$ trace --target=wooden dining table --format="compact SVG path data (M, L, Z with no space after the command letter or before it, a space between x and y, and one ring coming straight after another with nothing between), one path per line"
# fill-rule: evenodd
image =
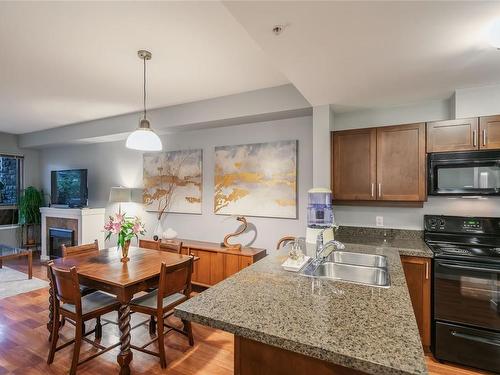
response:
M164 261L168 266L178 264L190 256L185 255L135 247L130 247L128 255L130 259L127 263L121 262L121 252L115 247L71 257L54 259L55 267L66 268L76 267L80 284L95 289L103 291L116 296L121 305L118 312L118 322L120 333L120 352L117 357L117 361L120 367L120 375L131 374L129 365L133 357L131 349L130 302L134 294L158 286L161 266ZM53 305L54 297L52 285L50 285L49 302L49 320L47 327L51 333L53 314Z

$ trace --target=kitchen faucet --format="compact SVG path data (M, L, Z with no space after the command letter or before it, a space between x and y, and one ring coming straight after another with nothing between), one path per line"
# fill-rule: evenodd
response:
M318 264L322 263L330 254L330 252L325 255L322 254L329 248L333 246L335 250L341 250L345 249L345 245L339 241L335 240L331 240L326 243L323 243L323 234L326 230L333 229L329 227L324 229L318 234L316 242L316 249L315 262Z

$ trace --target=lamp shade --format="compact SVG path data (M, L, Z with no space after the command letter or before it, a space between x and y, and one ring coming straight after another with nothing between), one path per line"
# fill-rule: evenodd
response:
M162 145L161 141L159 137L155 132L148 128L139 128L131 133L128 137L126 141L126 147L130 149L145 151L162 151Z
M116 203L132 202L132 189L123 187L112 187L110 191L109 200L109 202Z

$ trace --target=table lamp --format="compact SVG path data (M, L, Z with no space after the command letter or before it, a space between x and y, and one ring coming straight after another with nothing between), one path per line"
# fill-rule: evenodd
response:
M112 187L110 191L109 200L110 203L119 203L119 214L121 214L121 203L132 202L132 190L134 189L122 187Z

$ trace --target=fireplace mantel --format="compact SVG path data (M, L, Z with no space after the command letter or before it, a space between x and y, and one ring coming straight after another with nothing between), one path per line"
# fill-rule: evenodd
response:
M100 246L104 246L104 234L103 230L104 224L105 212L105 208L85 208L81 209L75 208L63 208L44 207L40 208L42 219L41 238L42 236L42 249L41 260L49 260L48 251L48 228L51 222L57 221L57 227L64 229L74 229L76 236L75 238L78 245L92 242L97 238ZM75 226L75 219L77 223Z

